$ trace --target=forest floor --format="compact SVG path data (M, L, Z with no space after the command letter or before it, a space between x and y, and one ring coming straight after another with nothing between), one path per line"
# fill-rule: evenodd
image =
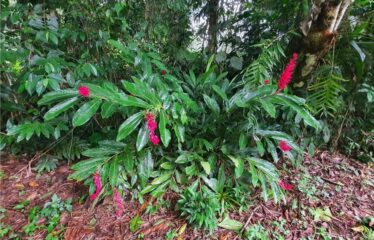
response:
M1 194L0 215L0 235L4 234L6 239L46 239L47 231L51 232L49 237L58 236L67 239L171 239L192 239L217 239L221 240L240 239L235 232L220 228L211 234L200 230L195 230L186 225L185 220L173 209L177 198L176 194L166 193L161 200L147 199L145 204L140 204L136 201L130 201L130 195L125 200L125 211L122 217L116 219L112 205L112 197L108 197L95 205L86 198L88 190L83 184L67 180L67 177L71 171L65 164L51 172L42 174L27 171L28 157L3 156L1 160L0 185ZM283 162L279 169L290 169L281 173L284 179L295 186L287 195L287 203L276 204L272 201L264 202L260 195L259 189L252 193L248 207L242 211L231 211L229 217L246 224L248 232L258 236L266 235L271 239L340 239L365 239L368 235L367 230L372 231L374 226L374 169L372 164L367 165L338 154L320 152L313 158L305 157L301 168L292 168ZM38 206L42 209L46 202L50 202L54 193L62 202L56 201L57 206L69 198L73 199L71 212L55 213L50 212L33 224L33 216L37 214L33 207ZM133 220L132 232L130 230L130 221L138 214L141 220L137 227ZM48 223L54 219L49 214L59 215L57 222L48 229Z

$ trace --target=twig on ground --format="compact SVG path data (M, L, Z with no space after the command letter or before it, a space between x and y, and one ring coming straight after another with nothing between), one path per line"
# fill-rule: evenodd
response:
M249 217L246 222L242 228L239 233L234 239L235 240L239 237L238 236L242 234L247 227L253 215L258 208L262 206L260 205L258 205L251 213Z

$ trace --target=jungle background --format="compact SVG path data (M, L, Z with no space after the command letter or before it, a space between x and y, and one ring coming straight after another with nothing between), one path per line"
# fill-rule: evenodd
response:
M276 0L145 0L21 1L1 1L0 117L1 180L0 237L7 239L374 239L374 234L374 110L374 2L370 0Z

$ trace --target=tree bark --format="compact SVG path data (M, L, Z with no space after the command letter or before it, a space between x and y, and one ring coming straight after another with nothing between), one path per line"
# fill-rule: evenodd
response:
M208 0L207 10L208 14L208 46L207 46L209 54L214 54L217 50L217 39L218 25L219 11L218 13L219 7L219 0Z
M302 76L307 76L315 67L320 59L326 55L334 44L337 38L339 27L346 13L348 8L352 2L351 0L342 0L338 1L334 0L315 0L312 5L309 15L300 25L300 28L303 34L303 52L307 55L306 63L302 70Z

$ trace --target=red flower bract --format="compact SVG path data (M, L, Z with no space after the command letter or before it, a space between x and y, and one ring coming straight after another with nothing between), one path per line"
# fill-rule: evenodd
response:
M84 86L80 86L78 89L79 94L84 97L89 97L90 93L90 89L88 87Z
M145 118L147 122L147 126L149 133L149 138L153 145L158 145L160 141L159 137L155 134L155 131L157 128L158 127L156 121L154 119L154 115L150 113L146 113Z
M94 193L91 195L90 196L90 200L92 201L96 199L100 193L102 189L102 185L100 176L99 172L96 172L93 177L93 181L96 189Z
M293 189L293 185L291 184L286 183L282 180L280 180L279 183L278 183L281 188L287 191L289 191Z
M160 140L158 136L151 132L149 136L150 141L155 145L158 145L160 142Z
M291 81L292 76L296 65L296 62L298 55L297 53L294 53L293 56L290 61L281 74L279 79L278 82L278 88L277 93L278 93L287 87Z
M266 85L270 84L270 80L266 79L265 81L264 79L264 84Z
M120 217L122 214L124 210L123 200L118 191L115 187L113 190L113 200L115 204L116 210L116 214L115 212L116 217Z
M167 74L167 72L164 68L162 71L161 69L161 75L163 75Z
M285 141L281 140L279 143L279 146L283 152L286 152L292 150L292 147L288 145Z

